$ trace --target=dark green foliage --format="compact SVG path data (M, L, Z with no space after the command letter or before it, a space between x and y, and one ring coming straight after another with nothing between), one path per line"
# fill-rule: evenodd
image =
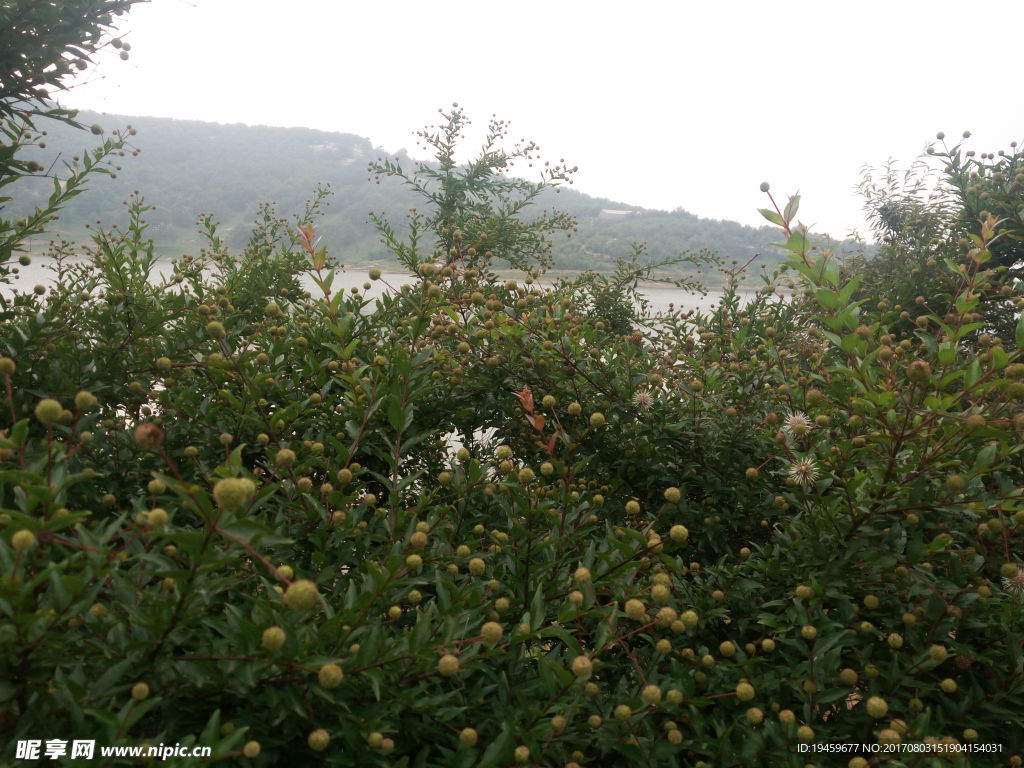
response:
M38 117L69 119L75 116L46 103L54 93L67 87L68 76L85 69L92 63L92 56L101 48L110 43L109 35L115 18L125 14L138 0L62 0L58 2L39 2L35 0L9 0L0 9L0 120L25 124ZM124 47L119 40L116 46Z
M367 766L807 766L1018 765L1024 745L1024 579L1020 556L1024 525L1024 322L1017 316L1011 344L976 336L1002 288L985 267L999 226L987 220L962 251L947 254L949 313L924 313L909 334L902 318L866 298L796 222L798 197L763 212L782 233L785 266L744 304L737 293L744 267L726 268L724 301L713 312L654 315L630 300L649 269L639 250L610 276L590 273L537 287L548 231L568 222L509 202L537 187L508 187L485 157L444 196L427 184L406 238L379 216L380 233L413 280L374 302L340 285L349 278L318 232L319 194L291 221L266 207L240 253L224 243L212 218L203 218L204 247L160 278L142 197L131 197L124 226L96 231L80 262L71 244L55 244L56 287L6 305L0 345L0 719L6 764L18 739L94 739L99 745L200 744L225 764ZM520 281L495 279L478 243L493 240L529 270ZM930 247L917 233L887 246L897 261ZM456 134L462 116L449 112L436 137ZM839 758L824 749L856 744Z
M861 278L856 297L878 300L888 319L901 333L912 333L918 317L933 314L947 319L958 311L954 301L964 283L964 274L944 268L966 251L985 268L985 278L994 287L984 298L984 309L973 321L986 320L970 338L995 337L1012 346L1017 313L1015 287L1024 269L1024 236L1021 156L1014 141L1009 152L981 153L966 149L963 142L949 147L940 133L941 151L929 145L926 159L919 159L901 176L891 162L878 180L869 168L860 183L879 248L876 255L861 254L844 260L844 272Z
M315 231L316 202L291 225L268 213L235 266L211 223L203 257L180 261L167 279L155 279L138 201L123 233L96 234L90 269L69 268L46 299L26 296L1 336L11 398L0 480L6 640L4 705L11 739L31 737L42 726L106 743L196 740L229 757L256 739L263 764L315 759L330 764L506 765L525 747L535 764L805 765L797 744L953 738L1001 744L1007 755L1022 747L1019 564L1015 552L1024 528L1022 447L1024 366L998 343L979 354L965 342L988 287L975 259L968 257L952 323L933 316L914 337L901 338L797 228L795 200L772 216L784 233L797 298L786 302L769 283L744 305L735 292L742 270L728 271L724 305L713 313L657 318L614 298L634 285L638 262L623 264L615 278L585 275L539 291L532 276L502 283L476 267L415 261L420 279L369 307L360 294L335 288L344 277ZM301 578L316 584L312 610L288 608L287 588ZM318 678L325 663L339 665L345 675L337 688ZM252 481L233 501L218 483L226 477ZM68 411L53 424L38 404L45 395ZM288 288L302 272L318 286L313 297ZM307 744L320 728L331 740L319 758ZM888 712L880 719L859 702L883 698ZM129 691L141 680L152 693L132 704ZM573 674L579 655L593 660L590 673ZM475 746L459 743L464 727L477 730Z
M56 125L72 130L84 127L75 120L76 112L59 108L50 100L54 92L66 88L72 74L86 68L99 48L115 42L110 39L114 17L125 14L137 0L74 0L67 2L36 2L32 0L15 0L0 7L0 191L0 284L8 282L11 255L27 250L26 240L46 232L60 210L82 191L89 175L108 172L108 160L124 148L123 137L117 132L99 148L74 159L51 160L32 156L28 148L46 148L46 128ZM30 177L40 182L31 196L21 187L15 200L10 185ZM127 45L116 39L116 45L125 49L122 56L127 56ZM0 308L7 304L0 298Z

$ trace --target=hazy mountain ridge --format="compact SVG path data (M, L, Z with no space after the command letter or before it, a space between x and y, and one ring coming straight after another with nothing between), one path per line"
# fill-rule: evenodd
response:
M147 216L151 234L162 251L194 250L199 243L194 233L197 214L212 213L222 224L222 231L230 245L243 246L259 203L273 201L284 216L301 210L318 184L329 184L333 194L318 227L332 251L345 264L389 259L368 216L369 211L386 212L397 224L416 199L397 183L368 181L367 163L381 156L397 158L407 167L413 163L407 155L386 153L365 137L306 128L284 128L81 112L80 121L109 129L131 125L138 131L131 143L141 150L137 157L125 156L115 178L98 178L61 213L60 231L80 237L86 224L101 221L108 226L123 219L123 201L136 189L157 209ZM745 261L759 252L759 262L774 263L780 256L769 244L779 238L774 227L751 228L734 222L701 218L681 210L671 212L650 210L564 188L544 195L539 205L563 210L579 218L579 230L571 239L557 238L555 267L564 269L605 268L629 254L632 242L645 241L651 257L666 258L688 250L713 249L724 258ZM97 137L58 124L47 126L46 148L36 156L47 167L56 157L67 159L98 143ZM40 201L53 187L42 178L32 194L22 197L22 205Z

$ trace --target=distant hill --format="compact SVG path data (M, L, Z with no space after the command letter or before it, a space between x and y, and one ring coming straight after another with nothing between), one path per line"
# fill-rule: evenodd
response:
M99 220L108 226L123 219L123 202L133 189L141 191L147 203L158 206L147 218L159 250L169 255L196 250L195 221L200 212L215 215L229 244L242 246L259 203L273 201L284 216L299 211L318 183L328 184L334 193L318 227L334 255L346 264L389 260L367 215L370 210L388 213L397 223L417 200L398 184L368 182L367 163L387 154L360 136L301 128L230 125L163 118L120 116L82 112L78 118L86 124L98 123L107 129L131 125L138 131L132 143L141 150L137 157L126 157L116 178L97 178L88 193L77 197L60 216L61 231L74 238L83 236L85 224ZM753 228L733 222L700 218L681 210L669 212L646 209L565 189L545 196L542 205L569 212L579 219L579 231L570 239L556 240L555 269L605 269L629 254L631 242L646 241L651 257L670 257L687 250L712 249L724 258L744 261L759 253L758 263L773 263L781 257L769 244L779 237L772 227ZM59 155L67 159L96 144L94 136L58 124L47 126L46 150L32 150L45 166ZM42 178L33 192L23 196L30 185L25 181L17 203L26 207L49 193L50 185ZM403 166L413 164L403 155Z

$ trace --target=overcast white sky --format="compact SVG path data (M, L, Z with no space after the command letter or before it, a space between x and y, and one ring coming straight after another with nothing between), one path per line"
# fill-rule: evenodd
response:
M986 3L859 0L855 3L735 1L596 2L518 0L514 2L282 0L157 0L136 7L120 24L133 48L127 63L107 56L84 84L60 98L67 105L115 113L311 128L360 134L390 152L404 147L416 155L413 132L434 121L438 108L457 100L481 129L492 112L512 122L513 137L537 140L545 157L578 165L576 189L628 203L760 225L758 184L766 179L776 192L802 192L802 220L838 237L855 228L866 232L855 187L863 164L879 166L892 156L905 166L915 159L939 129L955 137L970 128L972 148L993 152L1024 136L1024 110L1019 99L1020 47L1006 42L1004 32L1019 27L1024 6L1014 0L992 0Z

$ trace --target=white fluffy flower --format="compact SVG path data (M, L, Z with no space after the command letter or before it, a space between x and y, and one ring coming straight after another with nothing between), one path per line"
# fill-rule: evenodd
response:
M642 410L649 410L652 406L654 401L652 396L649 392L643 391L638 391L633 398L633 404L638 408Z
M785 417L783 430L792 437L797 438L806 435L813 427L813 423L805 413L797 411L792 411Z
M788 470L788 475L801 487L805 490L811 489L818 477L818 468L815 462L806 456L798 459L791 464Z

